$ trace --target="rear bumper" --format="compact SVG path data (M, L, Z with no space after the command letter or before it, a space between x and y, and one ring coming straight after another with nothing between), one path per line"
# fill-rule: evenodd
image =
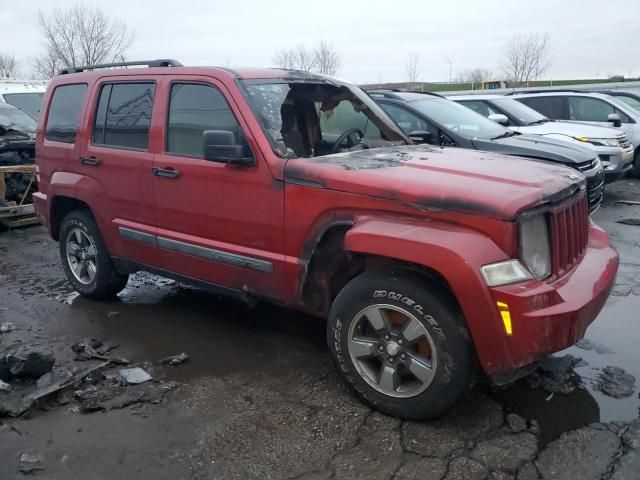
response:
M35 192L32 196L33 202L35 209L36 214L40 222L49 230L49 218L47 204L47 195L41 192Z
M499 356L503 362L492 364L486 372L493 381L498 384L505 383L514 377L514 373L544 357L573 345L584 336L586 329L595 319L604 305L614 283L619 263L618 254L609 244L608 235L597 226L590 226L589 243L583 260L569 273L551 284L535 280L490 289L494 300L508 305L512 323L512 335L504 335L503 342L496 342L496 347L503 350ZM502 322L501 318L497 315L498 321Z

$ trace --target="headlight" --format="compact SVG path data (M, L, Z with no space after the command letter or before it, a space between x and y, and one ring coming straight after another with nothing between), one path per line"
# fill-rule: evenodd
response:
M543 279L549 276L551 272L551 256L548 227L545 214L539 214L525 219L520 222L519 235L521 259L532 274L539 279Z
M601 146L606 146L619 147L620 143L619 139L613 138L593 138L578 136L573 138L581 142L590 143L594 145Z
M481 267L481 272L487 285L491 287L504 285L531 279L533 278L530 272L523 266L519 260L514 259L486 265Z

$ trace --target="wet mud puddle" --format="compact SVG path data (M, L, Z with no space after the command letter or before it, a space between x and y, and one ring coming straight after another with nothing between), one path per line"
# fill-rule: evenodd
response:
M547 443L560 436L563 432L573 430L592 423L601 422L630 421L640 416L640 296L624 289L616 289L601 313L588 329L584 339L579 344L555 355L557 357L568 355L575 357L563 380L569 384L565 392L555 392L526 378L506 389L494 393L494 397L509 409L527 418L535 419L540 425L542 443ZM604 387L606 394L602 392L603 381L614 380Z

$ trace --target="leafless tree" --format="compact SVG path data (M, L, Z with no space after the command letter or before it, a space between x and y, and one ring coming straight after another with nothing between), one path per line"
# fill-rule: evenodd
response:
M484 81L489 80L492 76L491 70L483 68L476 68L472 69L466 70L457 75L456 80L459 83L467 83L478 84Z
M0 78L8 78L15 77L17 73L17 67L18 63L14 55L4 54L0 54Z
M504 48L504 62L503 66L504 72L509 80L525 84L531 80L537 79L548 70L551 64L551 46L549 33L532 33L515 35L507 42Z
M405 62L405 70L408 82L412 83L417 81L420 75L419 62L419 57L417 53L413 53L408 56Z
M321 74L330 75L335 75L340 67L341 63L341 59L339 53L332 46L322 40L314 52L314 66L316 71Z
M119 20L109 18L103 11L96 7L92 8L80 4L66 9L55 8L48 14L39 11L38 20L40 28L45 40L46 52L36 59L34 65L36 72L42 76L47 76L53 67L64 66L75 66L111 62L124 57L134 40L135 34L125 23Z
M293 48L280 50L274 55L273 60L274 63L281 68L291 69L295 69L309 72L314 68L315 64L314 52L308 49L301 43Z

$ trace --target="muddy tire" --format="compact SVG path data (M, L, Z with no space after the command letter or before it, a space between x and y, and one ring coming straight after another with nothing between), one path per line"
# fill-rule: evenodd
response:
M633 172L636 178L640 178L640 148L638 148L635 153L634 160L634 167Z
M464 321L456 303L447 291L416 274L400 270L395 272L370 272L362 274L347 284L337 297L332 307L327 326L329 350L340 375L352 392L364 403L388 415L415 420L433 419L445 413L456 404L470 384L472 378L473 358L472 348Z
M129 276L119 274L114 267L94 218L88 210L75 210L65 216L60 227L59 246L63 267L69 281L77 292L86 297L98 300L114 298L126 285Z

